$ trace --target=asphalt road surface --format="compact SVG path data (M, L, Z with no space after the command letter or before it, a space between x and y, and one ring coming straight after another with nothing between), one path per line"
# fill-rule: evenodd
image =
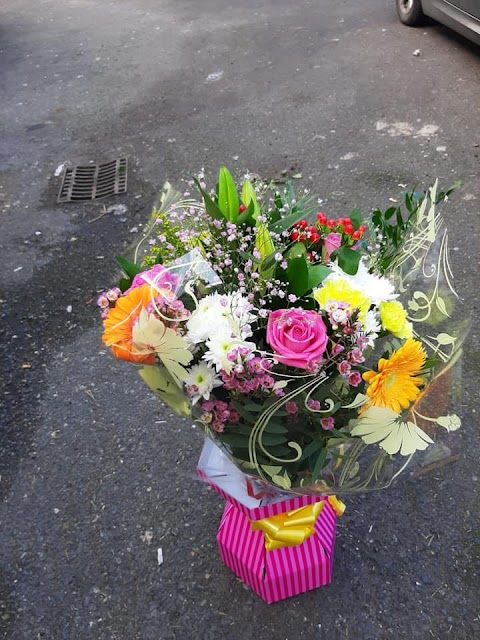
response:
M1 423L0 430L0 637L15 640L145 640L245 638L298 639L467 639L480 638L479 428L477 407L479 380L478 303L480 175L480 50L438 24L410 30L397 21L393 0L114 0L3 0L0 10L0 204ZM214 541L223 502L196 479L194 470L202 437L189 423L172 415L153 398L132 368L115 361L102 347L100 323L90 299L117 280L113 257L127 248L149 212L162 183L186 177L201 167L215 173L223 162L234 171L248 169L266 177L302 173L299 188L310 188L323 198L322 209L336 217L357 206L364 211L398 197L403 185L429 186L437 176L444 187L461 178L464 182L445 208L457 287L474 319L462 367L462 394L455 407L465 427L446 442L457 461L435 466L422 475L412 469L391 490L347 499L347 513L339 523L333 584L275 605L266 605L220 563ZM105 213L102 203L56 205L61 165L106 161L121 155L130 157L128 193L104 202L125 207ZM162 548L164 563L157 562L157 549Z

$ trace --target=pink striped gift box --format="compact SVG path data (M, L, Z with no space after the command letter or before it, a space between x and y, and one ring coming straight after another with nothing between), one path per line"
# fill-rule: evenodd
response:
M242 580L269 604L331 583L336 525L336 515L326 500L325 504L315 524L315 533L302 544L295 547L289 547L267 552L264 543L264 535L262 531L252 531L249 519L231 503L227 504L222 518L217 536L222 561Z

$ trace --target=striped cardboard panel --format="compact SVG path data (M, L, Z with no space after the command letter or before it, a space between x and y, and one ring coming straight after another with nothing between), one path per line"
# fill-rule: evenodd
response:
M323 499L321 496L301 495L271 504L254 508L249 508L228 494L214 483L212 479L207 476L204 472L197 468L197 473L201 479L228 502L236 507L237 509L251 520L258 520L273 516L287 511L291 511L314 503Z
M263 533L259 531L252 531L248 518L232 504L227 503L217 536L222 561L240 578L268 603L278 601L330 583L332 575L333 555L336 522L335 515L329 504L326 502L315 525L315 534L306 540L302 545L266 552Z

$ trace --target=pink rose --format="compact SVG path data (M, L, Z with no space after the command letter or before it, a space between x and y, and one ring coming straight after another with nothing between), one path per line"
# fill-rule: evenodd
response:
M303 369L308 369L310 363L320 361L325 351L328 339L326 327L320 315L315 311L293 308L288 310L277 310L270 314L267 327L267 341L275 353L278 360L283 364Z
M127 294L134 289L145 284L149 284L159 289L163 288L165 289L169 289L174 292L180 280L179 276L166 269L163 265L157 264L152 269L140 273L135 276L129 289L124 293Z
M328 262L330 258L331 253L337 249L341 246L342 239L342 235L340 233L336 233L332 232L327 235L323 242L323 246L325 253L324 262Z

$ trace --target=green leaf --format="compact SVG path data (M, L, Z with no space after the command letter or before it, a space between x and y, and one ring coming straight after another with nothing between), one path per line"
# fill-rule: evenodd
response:
M351 220L354 230L357 230L362 224L362 219L360 210L356 209L354 209L350 212L349 216Z
M276 264L271 262L269 259L275 252L275 247L268 229L265 225L259 224L257 227L257 232L255 242L255 247L260 255L261 260L260 264L259 271L263 278L267 280L272 278L276 268Z
M121 278L119 283L119 287L122 293L126 293L124 292L129 289L132 283L132 279L128 278Z
M296 296L301 297L309 290L309 285L308 283L309 279L308 268L306 258L302 257L292 259L288 263L287 269L288 291Z
M231 222L236 222L239 214L239 200L235 183L231 174L225 167L221 167L219 174L218 185L218 206L226 218Z
M375 226L380 228L383 226L382 223L382 215L379 209L376 209L371 218L372 222Z
M252 199L248 205L246 210L238 216L237 220L237 224L242 224L246 226L251 226L251 227L255 226L256 219L255 214L255 203Z
M254 424L255 420L254 416L252 414L245 410L244 406L239 403L235 402L232 403L232 404L234 408L246 422Z
M270 420L265 427L265 432L277 434L283 434L288 432L288 428L284 425L280 423Z
M248 449L249 443L249 438L238 433L234 434L226 434L224 433L219 436L219 438L221 441L229 446L237 448L244 448Z
M341 247L333 252L331 257L338 260L339 267L346 273L350 275L354 275L358 272L358 267L361 257L360 252L355 251L347 247Z
M207 192L203 190L197 178L193 178L202 196L204 201L207 214L214 219L224 221L225 217L222 212L219 208L217 204L213 201Z
M396 211L396 215L397 227L399 227L401 230L404 226L404 222L400 207Z
M422 368L422 370L427 371L434 368L438 366L442 363L441 359L437 358L427 358Z
M259 253L262 261L266 260L269 257L275 252L275 247L268 229L266 225L260 224L257 227L257 232L256 236L255 247Z
M255 413L260 413L263 409L262 405L257 404L253 403L248 403L244 405L243 404L244 409L250 412Z
M327 449L323 448L320 453L314 465L312 472L312 482L316 482L319 476L321 471L324 467L327 461Z
M290 214L282 218L277 222L271 225L271 230L276 233L280 233L288 229L298 222L306 217L305 211L302 209L296 210Z
M252 184L249 180L245 180L243 184L242 189L241 195L242 203L250 209L252 206L253 210L251 218L256 221L261 212L260 207L257 201L255 190ZM244 215L248 212L244 212L243 216Z
M309 290L314 288L318 286L331 272L329 268L324 265L319 265L309 266L308 271L308 286Z
M308 444L303 450L301 458L301 460L304 460L308 458L314 454L320 449L324 446L323 445L322 441L314 440Z
M127 260L120 256L116 256L115 259L127 276L128 276L132 279L138 274L145 270L145 269Z
M385 211L384 217L387 221L391 219L395 214L397 212L397 208L395 207L391 207Z
M307 253L306 248L304 244L300 242L297 242L291 246L285 254L284 256L287 261L299 257L306 258Z
M265 430L262 435L261 442L262 440L263 445L267 447L272 446L285 444L287 440L285 436L286 435L273 433L267 433Z

